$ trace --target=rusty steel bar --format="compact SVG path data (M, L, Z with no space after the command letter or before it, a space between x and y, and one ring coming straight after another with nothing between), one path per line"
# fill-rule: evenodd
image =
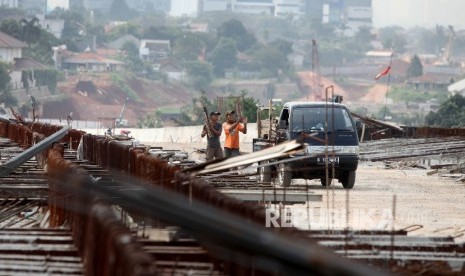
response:
M0 166L0 177L9 174L17 168L26 162L30 159L35 155L43 151L48 148L54 143L62 139L66 135L68 131L68 127L63 127L62 129L46 138L35 145L29 148L20 154L16 156Z
M289 238L272 232L261 225L251 223L241 217L235 216L197 201L190 201L186 198L169 190L154 186L148 186L135 178L130 180L121 181L122 189L113 189L87 181L82 189L75 192L95 194L137 213L145 214L155 219L159 219L176 224L197 237L202 237L226 248L234 248L234 251L243 252L254 257L256 267L272 272L288 273L292 275L326 274L341 275L374 275L374 271L369 268L350 263L343 259L337 257L330 252L302 240ZM276 265L270 267L270 262ZM376 272L380 276L380 272Z
M72 226L74 240L84 260L86 275L114 275L119 272L123 275L147 275L157 273L153 258L145 252L126 227L124 227L108 205L97 201L95 195L86 195L84 198L81 194L73 192L76 190L85 189L84 183L91 181L90 175L77 165L68 160L63 159L64 149L62 145L56 143L49 153L50 206L51 212L50 225L55 226L61 226L67 221Z

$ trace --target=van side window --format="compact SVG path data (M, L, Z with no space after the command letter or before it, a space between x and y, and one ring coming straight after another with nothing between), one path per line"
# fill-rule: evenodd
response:
M289 125L289 110L287 109L283 109L280 117L280 123L281 125L284 120L286 127Z

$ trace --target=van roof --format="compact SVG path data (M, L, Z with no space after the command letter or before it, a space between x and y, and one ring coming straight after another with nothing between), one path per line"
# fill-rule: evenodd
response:
M323 107L327 105L333 107L342 107L346 108L346 106L344 104L332 102L323 102L325 101L316 102L296 101L290 101L292 102L288 102L284 103L284 107L290 108L297 107L306 107L319 106L323 106Z

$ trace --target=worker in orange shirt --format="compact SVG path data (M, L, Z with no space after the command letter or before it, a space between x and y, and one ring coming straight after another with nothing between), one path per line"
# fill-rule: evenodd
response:
M239 148L239 131L246 135L247 131L247 118L243 117L237 120L235 111L231 110L226 113L226 122L223 123L223 129L225 134L224 151L224 156L227 158L240 155Z

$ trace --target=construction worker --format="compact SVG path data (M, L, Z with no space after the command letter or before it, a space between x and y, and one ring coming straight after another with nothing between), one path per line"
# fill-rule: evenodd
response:
M223 158L223 151L221 147L220 139L219 138L222 133L222 126L220 122L218 122L220 113L218 112L211 112L209 116L209 121L204 126L201 135L202 138L208 134L207 138L206 159L207 162L216 159Z
M247 118L243 117L237 120L235 111L231 110L226 113L226 122L223 123L223 129L226 136L224 146L224 154L226 158L240 155L239 146L240 146L239 139L239 131L246 135L247 131Z

